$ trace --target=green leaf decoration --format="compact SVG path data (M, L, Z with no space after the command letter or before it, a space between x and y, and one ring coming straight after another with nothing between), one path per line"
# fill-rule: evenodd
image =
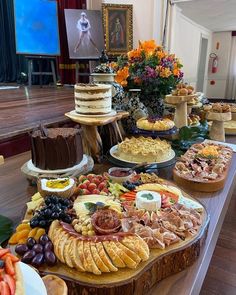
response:
M140 197L145 198L148 200L153 200L153 195L149 193L145 194L140 195L142 196Z
M0 245L8 239L11 235L13 231L13 221L8 218L4 216L0 215Z
M100 209L108 209L109 207L109 205L107 205L102 202L98 202L94 203L90 202L85 202L87 203L84 203L86 209L89 210L89 213L92 214L96 211Z

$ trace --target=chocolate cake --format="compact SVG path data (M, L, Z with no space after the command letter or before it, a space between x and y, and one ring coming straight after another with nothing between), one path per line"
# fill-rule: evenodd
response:
M80 129L72 128L51 128L47 129L41 127L40 129L32 132L31 137L31 145L32 161L35 166L41 169L45 170L49 170L64 169L72 167L81 162L83 155L83 150L81 137L80 133Z

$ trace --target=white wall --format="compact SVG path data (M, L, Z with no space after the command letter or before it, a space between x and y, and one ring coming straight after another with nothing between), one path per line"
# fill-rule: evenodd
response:
M180 9L176 6L172 6L172 22L169 35L169 46L170 52L175 53L177 57L179 57L182 64L183 64L184 80L186 82L191 83L191 85L196 86L197 80L198 69L200 53L201 39L202 36L208 39L208 53L210 52L211 46L212 32L205 28L197 24L186 17L182 14ZM208 64L207 62L205 74L204 92L206 91L207 81L207 68Z
M215 32L217 33L213 33L212 41L212 45L211 52L216 53L219 59L218 62L218 69L217 73L211 73L211 70L212 60L209 60L209 71L207 87L207 97L218 98L225 98L226 92L227 80L229 68L229 61L230 57L231 43L232 39L231 32ZM219 49L216 49L216 45L218 41L219 43ZM213 85L211 85L211 81L213 81L216 83Z
M120 4L133 4L133 44L134 48L137 47L139 40L146 40L155 39L158 44L160 44L162 32L163 20L163 16L164 4L166 0L107 0L87 0L87 9L101 10L101 3Z

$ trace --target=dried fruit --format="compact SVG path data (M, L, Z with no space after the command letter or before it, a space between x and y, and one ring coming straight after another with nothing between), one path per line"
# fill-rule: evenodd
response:
M38 241L40 237L44 234L45 234L45 229L41 228L38 228L36 235L34 237L35 240Z
M21 223L23 224L19 224L16 229L16 232L18 232L26 229L29 230L31 229L30 225L26 223Z

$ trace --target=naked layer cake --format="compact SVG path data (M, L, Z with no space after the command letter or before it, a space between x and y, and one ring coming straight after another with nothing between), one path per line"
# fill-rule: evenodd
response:
M111 85L103 84L77 84L74 86L75 104L75 109L77 113L82 114L93 115L106 114L111 112L112 100L112 96Z
M141 137L136 138L134 137L130 138L126 138L123 142L121 142L118 146L117 154L121 160L125 160L131 162L136 162L138 163L145 162L149 163L166 161L171 158L172 150L170 144L166 140L154 139L150 137Z
M72 128L53 128L45 129L41 129L33 131L31 135L31 145L32 161L35 166L41 169L45 170L49 170L64 169L72 167L81 162L83 155L83 150L81 137L80 133L80 129Z

